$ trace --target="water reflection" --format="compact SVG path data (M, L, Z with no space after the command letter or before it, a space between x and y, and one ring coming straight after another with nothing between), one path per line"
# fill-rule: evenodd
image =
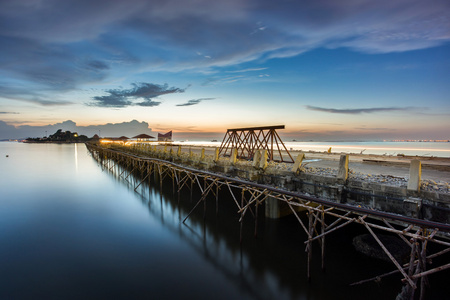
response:
M75 171L78 172L78 145L76 142L74 145L74 152L75 158L74 156L75 166Z
M256 299L349 299L362 296L368 287L359 287L349 288L348 284L369 276L382 273L385 269L389 268L388 264L373 263L362 258L369 270L360 267L351 256L356 255L351 246L352 233L347 237L343 236L327 241L330 251L344 251L351 260L347 261L341 257L327 265L332 270L325 273L321 272L319 256L313 263L313 284L309 284L306 279L306 259L303 242L306 237L296 220L288 218L280 221L263 220L263 215L259 220L260 226L257 231L257 238L254 237L255 225L253 218L245 218L243 244L239 242L240 230L237 211L232 199L224 193L219 199L219 212L216 216L215 199L208 198L206 215L204 219L202 208L190 217L186 223L181 222L200 198L199 192L195 190L191 199L189 190L183 189L179 196L180 200L178 205L178 194L172 190L172 183L168 179L160 190L159 183L150 180L141 184L136 193L151 215L174 233L182 240L202 255L205 261L240 290L240 296ZM399 280L384 284L384 287L372 286L369 289L374 297L366 296L367 300L382 297L394 297L401 287ZM131 191L141 180L130 175L127 181L123 181ZM112 175L119 178L124 169L117 167ZM342 296L337 296L335 291L341 291ZM351 229L357 232L358 228Z
M206 219L200 207L184 224L180 221L185 218L200 197L199 192L182 189L178 203L178 194L173 192L170 180L161 187L149 177L135 192L134 187L142 181L120 168L103 169L88 153L84 146L46 144L32 145L13 143L0 143L0 299L43 298L73 299L138 298L163 299L194 298L203 299L359 299L393 299L401 286L399 279L350 288L348 284L392 269L390 265L369 260L359 256L351 247L351 238L360 229L354 228L337 232L327 240L326 272L320 271L320 255L313 254L312 283L306 281L305 237L294 218L270 222L261 216L258 225L257 238L254 237L254 218L244 219L243 244L239 242L239 220L233 200L224 195L220 197L217 216L214 198L207 198ZM434 278L431 282L442 290L445 284L436 285Z

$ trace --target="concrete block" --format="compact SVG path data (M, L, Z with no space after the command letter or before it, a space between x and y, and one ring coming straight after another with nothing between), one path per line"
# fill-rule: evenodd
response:
M412 160L410 164L410 171L408 184L407 189L409 190L418 191L420 190L421 176L421 161L419 160Z
M297 157L292 168L292 172L294 173L297 173L305 156L305 154L304 153L300 153Z
M339 167L338 171L337 178L345 181L346 180L348 179L348 169L349 159L349 155L341 155L340 158Z
M402 214L412 217L419 218L422 205L422 199L418 198L408 198L403 200L403 207Z
M267 150L263 150L260 160L259 168L265 170L267 168L268 164L267 159L268 161L268 152Z
M214 162L217 162L219 159L219 148L216 147L215 150Z
M261 157L261 153L258 149L253 156L253 161L252 166L255 168L259 168L260 161Z
M205 148L202 148L201 153L200 161L201 159L201 161L205 160Z
M233 149L232 150L232 154L231 152L230 160L231 164L233 164L234 165L237 161L237 149L235 148Z

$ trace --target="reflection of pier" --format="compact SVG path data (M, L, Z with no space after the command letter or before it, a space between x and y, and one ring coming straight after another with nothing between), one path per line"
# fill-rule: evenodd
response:
M143 182L138 189L133 188L141 181L132 175L128 177L127 181L129 186L134 189L140 197L142 202L147 205L150 214L160 219L162 224L186 242L210 264L225 277L229 280L243 287L246 293L251 295L255 299L276 299L269 287L264 288L264 292L261 287L256 288L253 282L255 274L249 278L242 276L243 268L250 263L248 255L243 253L239 244L225 248L218 243L216 239L224 239L224 243L229 244L229 238L216 236L211 234L203 218L198 218L190 224L180 224L179 219L182 212L180 206L176 207L172 201L168 201L163 194L163 191L152 186L147 182ZM112 169L107 169L119 178L124 177L119 175L123 169L117 165ZM145 195L147 189L149 194ZM156 201L159 197L161 201ZM238 261L239 264L233 263ZM235 258L239 256L239 260Z
M303 194L285 190L208 171L204 171L167 160L141 156L131 153L131 150L116 150L90 144L86 145L95 159L102 163L105 168L112 169L118 165L122 166L123 170L120 176L126 179L132 174L140 175L141 180L133 184L135 190L144 182L152 176L159 181L161 186L164 180L170 179L179 199L181 191L189 190L192 194L194 187L200 191L200 197L182 221L186 222L194 212L202 207L205 215L208 196L213 196L216 202L216 209L220 194L224 197L226 192L236 207L242 232L243 220L251 216L254 220L255 234L258 227L258 219L262 206L269 206L276 202L281 202L292 212L307 236L305 243L307 254L307 275L310 279L310 268L313 251L312 246L315 240L320 245L323 268L325 261L325 236L349 224L359 224L365 228L376 241L396 267L393 272L378 276L372 280L395 273L401 273L407 292L414 294L415 289L420 288L421 299L423 298L428 275L450 268L450 263L445 264L428 269L429 263L432 259L450 252L450 244L445 238L450 230L450 225L381 211L309 196ZM388 249L379 238L380 232L396 235L404 241L410 248L410 259L408 264L401 264ZM440 245L442 250L432 254L427 253L430 243ZM307 222L303 216L299 211L306 211Z

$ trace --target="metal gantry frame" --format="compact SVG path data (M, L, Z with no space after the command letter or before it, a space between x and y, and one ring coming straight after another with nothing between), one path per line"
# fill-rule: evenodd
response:
M239 158L252 159L257 150L268 150L268 159L272 161L275 157L274 153L278 153L280 159L275 161L288 162L293 162L293 158L276 131L276 129L284 129L285 125L279 125L277 126L270 126L245 128L227 129L226 133L219 149L219 155L226 156L232 154L233 149L237 149L237 157ZM285 159L286 154L289 157ZM285 154L283 157L283 150Z
M134 154L105 148L91 144L87 144L87 148L94 158L101 164L103 168L111 172L121 172L117 175L125 180L132 174L137 172L141 179L135 182L135 190L153 174L159 180L161 189L164 178L171 178L173 185L173 190L178 193L178 201L180 201L180 193L183 188L190 189L192 199L192 191L196 185L202 194L191 210L181 222L185 223L202 203L205 217L208 196L212 195L215 199L216 212L218 212L219 191L229 192L240 216L239 220L241 228L240 238L242 242L242 229L244 217L250 213L254 219L256 236L258 224L258 208L269 198L278 200L288 205L303 231L306 233L305 250L307 254L307 279L311 277L310 267L312 259L313 241L318 241L321 249L322 268L325 268L325 236L352 223L364 226L384 251L396 268L391 272L357 282L351 285L361 284L394 274L401 273L410 298L413 299L415 291L420 290L420 299L424 299L428 275L450 268L450 262L428 269L432 259L441 256L450 252L450 244L449 239L450 225L370 209L309 196L293 192L278 189L274 187L229 177L214 173L195 169L164 160L139 156ZM397 261L379 238L376 232L387 232L399 236L411 249L409 263L403 264ZM428 254L428 246L431 242L440 245L445 249L432 254ZM299 209L306 211L307 223L299 216ZM236 191L240 191L240 198L236 195Z

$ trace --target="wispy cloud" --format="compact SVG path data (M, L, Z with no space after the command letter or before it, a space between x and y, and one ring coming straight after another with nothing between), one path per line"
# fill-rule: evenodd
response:
M217 99L215 98L201 98L197 99L192 99L187 101L186 103L178 104L175 106L189 106L196 105L203 101L212 100Z
M112 89L104 91L109 95L101 96L97 96L93 97L94 102L87 105L106 107L124 107L134 105L150 107L157 106L162 102L152 100L163 95L177 93L182 93L186 90L184 89L173 87L169 87L168 84L161 85L149 83L133 83L131 89ZM141 99L141 102L133 102L137 99Z
M450 20L447 15L450 8L449 0L391 0L369 1L341 0L337 6L334 0L306 1L284 1L282 5L272 0L247 1L237 0L220 1L200 0L130 0L125 3L121 0L101 1L81 1L75 0L57 1L43 0L37 5L30 5L28 0L0 1L0 71L13 80L26 83L20 96L15 98L31 101L33 97L27 91L27 85L32 84L42 91L61 92L74 91L85 85L101 82L113 76L129 76L148 71L175 71L188 70L200 72L280 57L292 57L317 48L346 48L365 53L378 53L401 52L438 46L450 42ZM121 107L129 105L134 96L120 96L114 91L101 98L94 99L97 105ZM49 103L58 99L48 99L47 94L34 100L38 103ZM143 97L144 101L135 105L154 106L158 103ZM250 68L231 72L242 73L264 70Z
M235 76L215 77L211 77L205 80L202 84L204 86L216 85L225 84L246 80L248 78L242 75L237 75Z
M29 87L27 89L25 86L5 83L0 81L0 98L16 101L31 103L40 105L45 106L62 106L72 104L71 102L67 101L60 100L56 100L52 99L46 95L44 91L35 90Z
M0 114L20 114L17 112L8 112L0 111Z
M374 128L366 127L355 127L354 129L360 130L375 131L391 131L395 129L392 128L375 127Z
M226 71L226 73L242 73L249 72L262 71L267 69L269 69L265 67L263 68L252 68L237 70Z
M316 111L323 112L338 114L352 114L373 113L381 112L398 111L408 111L414 109L411 107L390 107L368 108L363 108L345 109L325 108L307 105L306 108L310 110Z

